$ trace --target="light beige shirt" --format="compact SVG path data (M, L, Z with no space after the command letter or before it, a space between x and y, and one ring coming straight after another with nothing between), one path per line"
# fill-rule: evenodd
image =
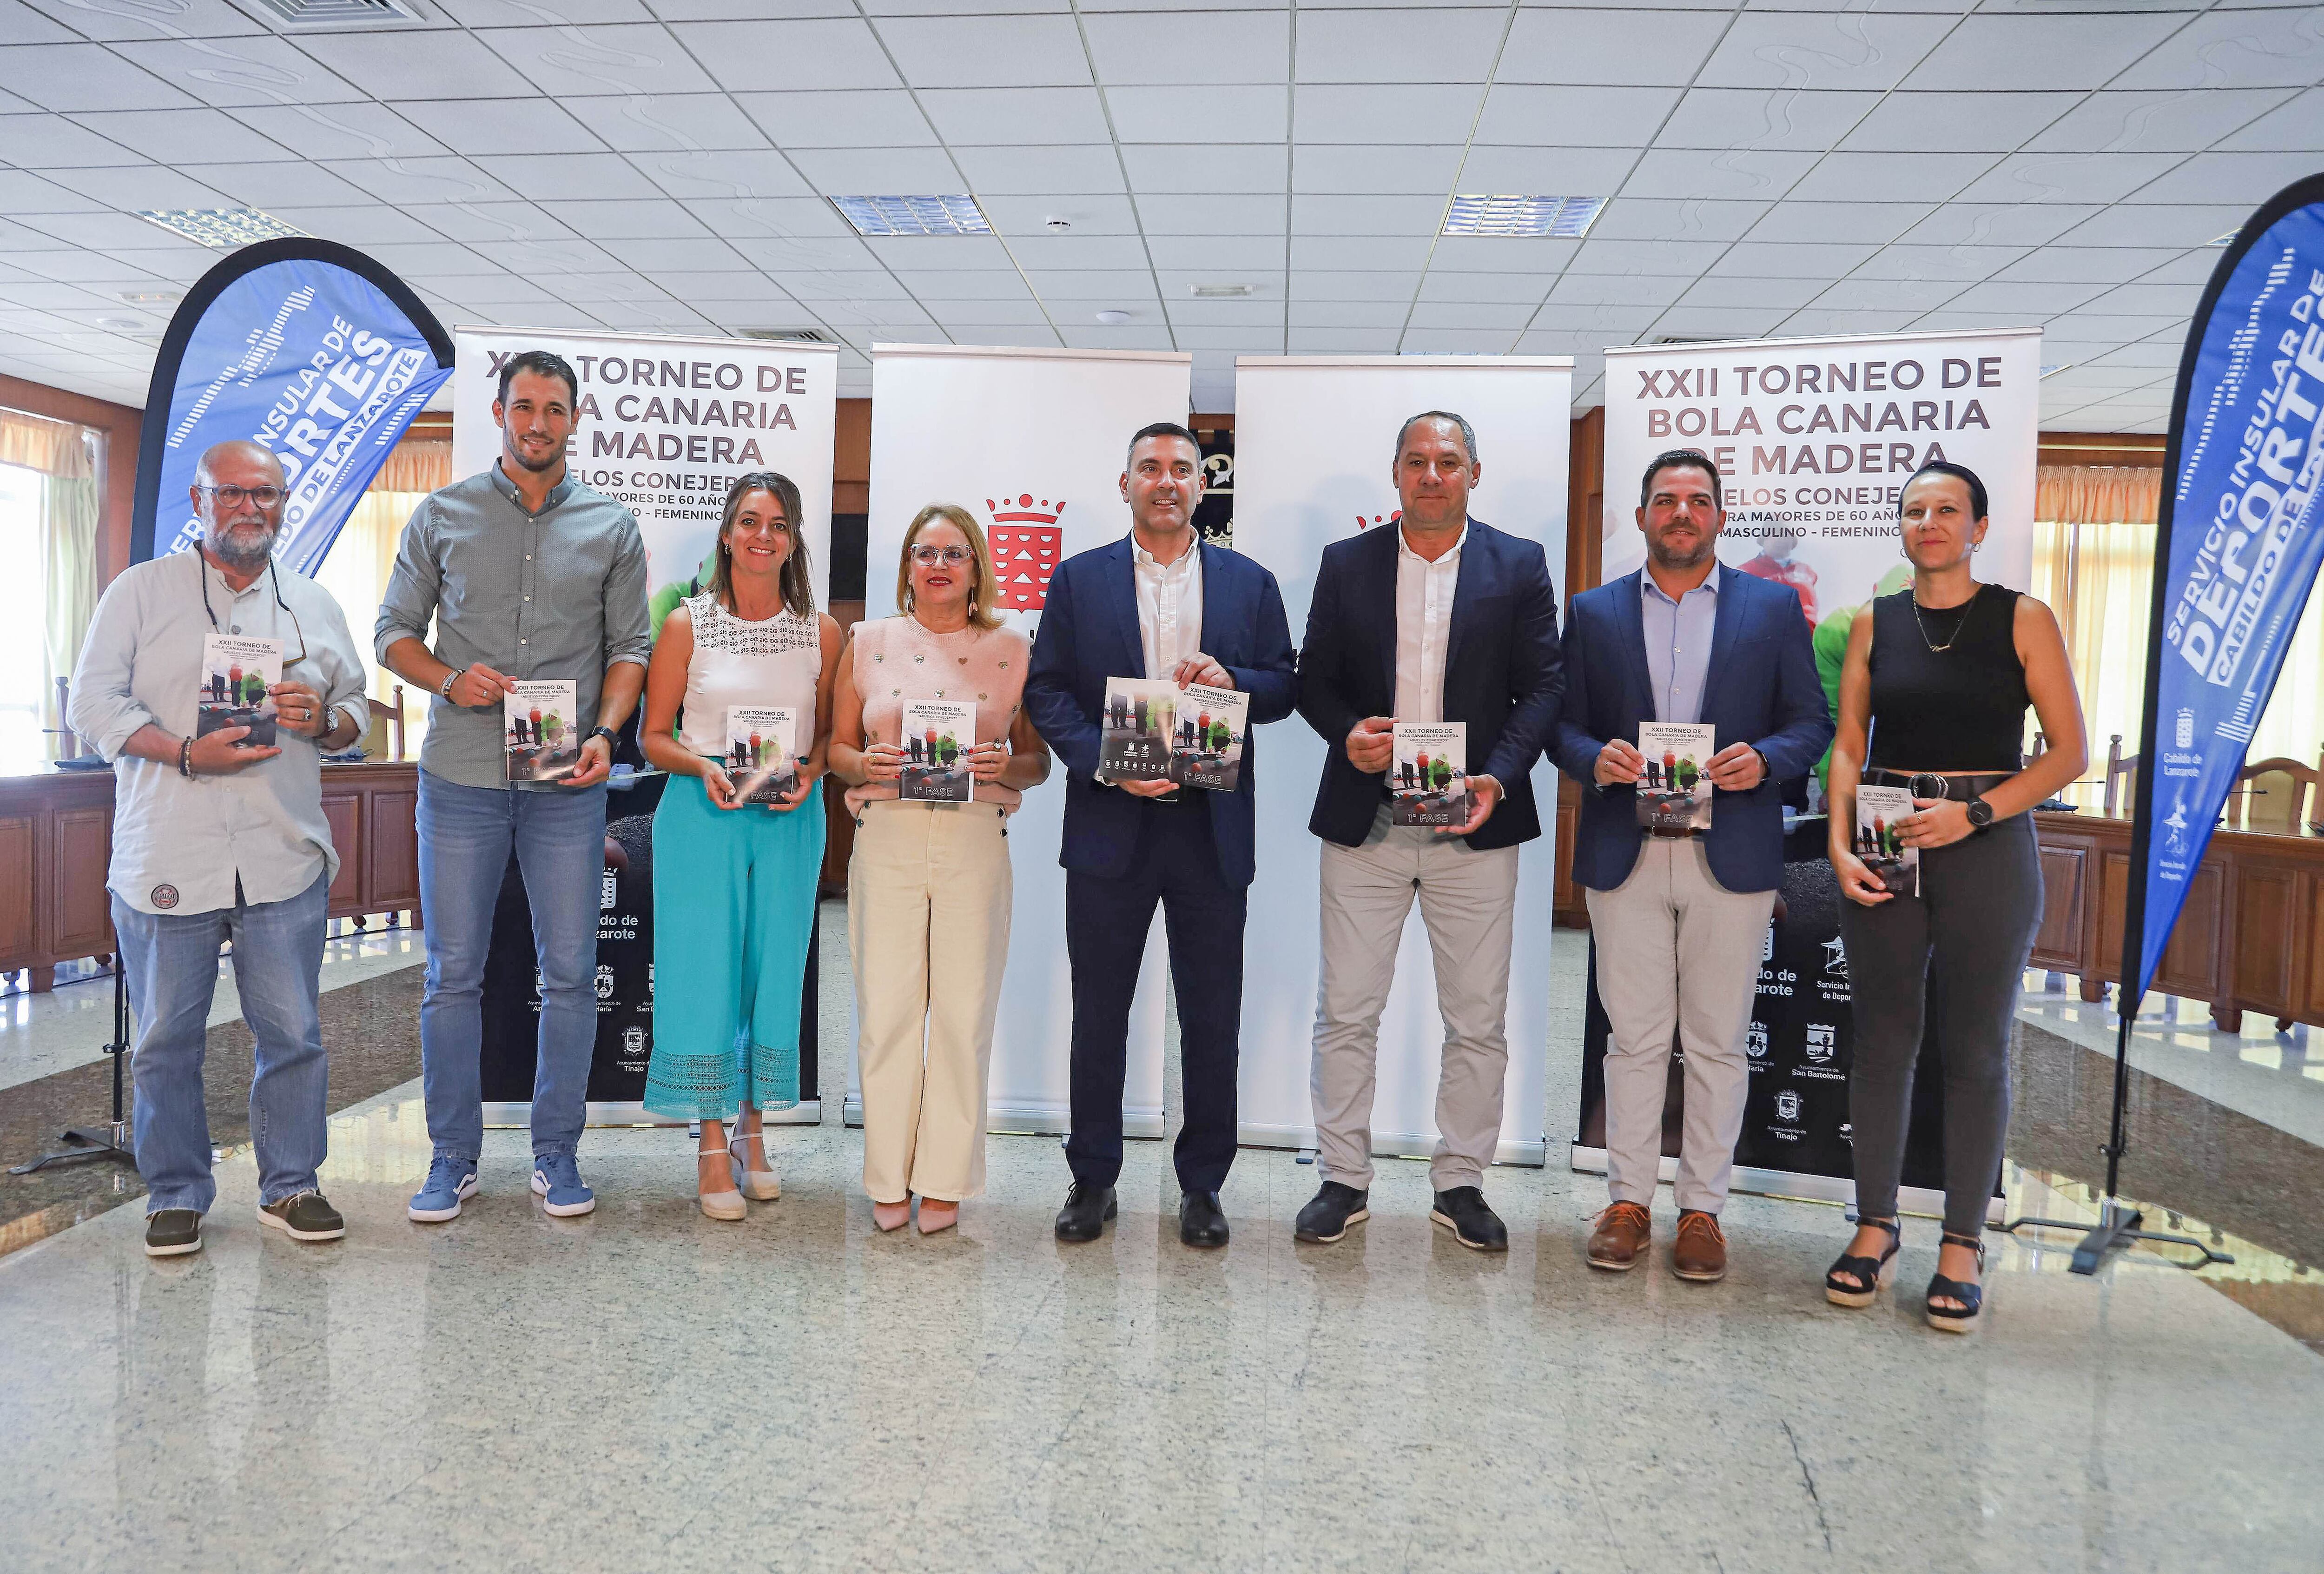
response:
M1394 701L1396 719L1416 723L1442 723L1444 668L1460 560L1466 537L1466 523L1452 548L1433 562L1412 551L1399 524L1397 596L1397 652Z
M1165 566L1136 542L1133 534L1132 542L1139 617L1147 679L1158 681L1170 678L1177 663L1201 652L1203 591L1199 537L1174 561Z

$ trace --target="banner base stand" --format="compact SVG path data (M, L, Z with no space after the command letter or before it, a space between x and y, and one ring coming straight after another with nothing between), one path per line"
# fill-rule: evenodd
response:
M991 1104L987 1110L987 1134L1061 1136L1070 1133L1070 1110L1051 1106ZM1167 1134L1164 1112L1157 1107L1124 1106L1123 1132L1124 1137L1156 1141ZM847 1126L859 1129L863 1123L861 1097L851 1094L843 1104L843 1120Z
M1731 1190L1781 1199L1852 1206L1856 1188L1852 1179L1738 1165L1732 1173ZM1941 1190L1906 1186L1898 1188L1899 1213L1930 1218L1942 1218L1945 1198ZM1601 1147L1588 1147L1576 1143L1570 1147L1570 1164L1574 1172L1603 1174L1607 1170L1606 1151ZM1667 1155L1660 1160L1658 1180L1664 1183L1675 1182L1679 1161ZM1988 1200L1986 1223L2001 1227L2006 1212L2003 1198Z
M2232 1265L2235 1258L2188 1236L2144 1231L2142 1210L2111 1197L2104 1200L2097 1224L2024 1217L1998 1225L2003 1233L2014 1234L2023 1228L2050 1228L2086 1232L2073 1252L2069 1271L2080 1275L2093 1275L2109 1252L2118 1249L2127 1250L2134 1241L2157 1242L2187 1246L2201 1254L2201 1260L2187 1263L2165 1256L2160 1259L2192 1272L2212 1265Z
M639 1101L592 1101L587 1102L585 1125L590 1127L668 1126L683 1128L692 1124L688 1119L650 1114ZM482 1106L484 1125L489 1129L528 1128L531 1106L529 1101L486 1101ZM765 1125L816 1125L821 1123L821 1101L810 1098L788 1110L764 1112L762 1121Z
M1292 1150L1309 1154L1316 1151L1316 1134L1314 1127L1244 1124L1239 1127L1239 1145L1250 1148ZM1434 1156L1438 1139L1434 1134L1374 1132L1372 1155L1379 1158L1428 1159ZM1493 1163L1513 1167L1543 1168L1546 1166L1547 1143L1503 1139L1497 1145Z

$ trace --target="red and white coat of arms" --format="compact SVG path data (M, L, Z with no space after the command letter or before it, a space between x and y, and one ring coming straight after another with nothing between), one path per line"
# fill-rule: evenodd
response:
M1063 532L1057 523L1066 504L1063 501L1038 500L1029 492L1012 498L988 499L987 507L992 522L988 537L995 571L1001 588L1001 606L1011 610L1037 612L1045 608L1047 589L1062 557Z

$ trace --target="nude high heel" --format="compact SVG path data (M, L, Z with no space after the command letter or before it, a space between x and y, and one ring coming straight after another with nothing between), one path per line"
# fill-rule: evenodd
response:
M955 1201L931 1199L924 1196L919 1200L918 1225L918 1232L924 1236L929 1236L954 1227L957 1223L959 1204Z
M722 1221L739 1221L747 1218L747 1208L742 1195L733 1188L730 1179L729 1189L721 1191L697 1190L697 1204L705 1217ZM721 1148L697 1147L697 1157L722 1153ZM731 1144L722 1152L728 1162L727 1166L730 1177L733 1169Z
M730 1142L729 1150L734 1158L740 1179L741 1194L754 1201L773 1201L780 1197L780 1183L776 1171L770 1167L764 1171L749 1171L744 1146L753 1135L760 1138L764 1150L763 1123L759 1131L737 1135Z

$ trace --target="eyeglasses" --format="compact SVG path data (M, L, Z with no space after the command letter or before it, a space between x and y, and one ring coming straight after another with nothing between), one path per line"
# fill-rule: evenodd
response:
M958 567L969 562L973 555L968 549L955 546L940 547L927 546L915 546L911 551L912 560L919 565L932 567L940 563L948 567Z
M261 510L271 511L280 505L287 495L283 489L270 485L250 489L234 484L211 486L198 486L197 489L209 494L218 506L229 512L238 510L246 502L254 503Z

